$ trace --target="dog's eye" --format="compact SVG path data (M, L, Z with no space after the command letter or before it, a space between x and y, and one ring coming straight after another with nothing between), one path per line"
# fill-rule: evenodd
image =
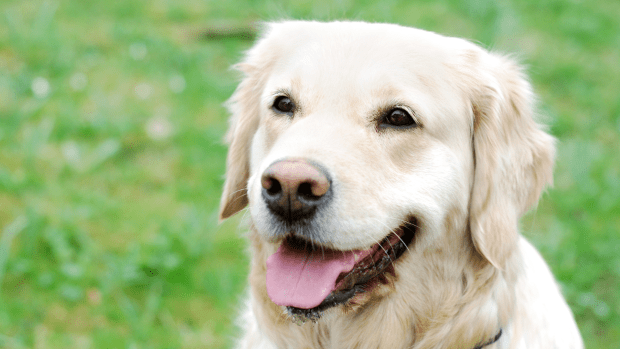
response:
M295 106L291 99L285 96L280 96L275 99L275 100L272 108L277 112L279 113L292 114L294 110Z
M395 108L386 113L384 117L381 122L381 126L390 126L400 128L414 127L418 124L409 113L403 109L399 108Z

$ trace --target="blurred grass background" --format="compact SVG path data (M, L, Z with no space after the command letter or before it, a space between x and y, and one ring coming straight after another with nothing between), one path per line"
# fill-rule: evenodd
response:
M536 211L523 219L522 230L546 256L573 310L588 348L620 348L620 27L620 2L612 0L436 1L300 1L285 3L242 1L105 0L70 1L1 0L0 13L0 348L229 348L236 334L233 321L244 292L248 261L238 217L218 226L216 214L223 180L226 148L222 144L227 115L221 105L235 88L239 76L228 69L252 43L246 36L215 38L203 35L209 27L247 26L255 21L284 18L349 19L392 22L472 39L488 49L516 53L526 65L552 132L559 140L555 187L544 196Z

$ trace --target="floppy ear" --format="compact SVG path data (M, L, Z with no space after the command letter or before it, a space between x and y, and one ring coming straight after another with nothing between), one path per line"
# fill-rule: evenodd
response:
M229 122L229 129L226 136L226 141L229 145L227 160L226 178L220 204L219 220L226 219L244 208L248 204L247 191L247 185L250 169L250 148L253 137L259 125L260 111L260 98L263 86L270 70L275 60L275 48L269 47L266 37L267 32L273 26L269 23L263 30L263 37L247 53L244 61L234 66L236 69L244 74L244 78L226 104L231 115Z
M231 114L229 122L229 129L226 136L226 141L229 145L226 167L226 175L223 192L221 199L219 216L220 220L226 219L244 208L248 203L246 186L249 176L249 155L252 138L258 126L259 114L259 97L260 93L251 76L246 76L226 104ZM241 71L243 65L238 65Z
M470 227L473 241L478 251L494 266L501 269L516 246L518 238L518 219L537 202L541 193L545 186L552 183L552 171L555 152L554 138L545 132L533 119L533 97L530 85L524 78L520 68L509 59L484 52L478 62L478 74L474 74L478 84L472 96L472 105L474 117L473 132L473 142L475 165L474 180L470 205Z

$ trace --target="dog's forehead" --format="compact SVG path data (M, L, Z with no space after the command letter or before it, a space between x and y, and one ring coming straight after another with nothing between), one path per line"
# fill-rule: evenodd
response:
M272 72L287 78L296 77L306 84L314 83L318 85L337 86L339 82L348 86L372 87L385 81L394 83L421 80L428 85L452 84L452 78L449 73L454 66L460 64L460 55L475 46L465 40L449 37L418 29L378 23L373 24L356 22L335 22L327 23L294 21L272 24L263 42L264 53L276 60Z
M286 39L282 42L277 34L271 36L281 46L278 50L277 63L273 72L283 78L302 80L305 85L315 85L314 87L337 88L341 85L364 87L378 87L383 89L386 84L394 85L400 82L413 82L424 79L428 84L439 83L443 74L437 74L446 70L446 66L454 54L454 50L446 49L446 38L432 33L408 28L407 35L394 33L391 26L373 25L359 27L353 23L321 23L315 25L322 30L314 30L314 25L287 32Z
M277 23L264 40L264 44L274 61L263 95L266 104L270 104L274 94L285 90L302 103L313 108L326 107L352 111L358 115L368 115L365 111L400 103L406 104L422 114L438 113L439 108L445 109L444 116L464 107L456 89L454 69L459 63L459 53L467 49L471 44L461 39L451 38L422 30L391 25L350 22L324 23L306 22ZM443 122L437 119L432 122Z

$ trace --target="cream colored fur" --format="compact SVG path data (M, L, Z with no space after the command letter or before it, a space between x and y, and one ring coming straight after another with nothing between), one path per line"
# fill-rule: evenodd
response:
M241 318L243 331L239 348L472 348L493 338L500 328L504 331L499 341L484 348L583 348L583 344L572 315L543 259L518 232L518 218L535 204L545 186L551 184L555 142L532 118L532 90L517 65L509 59L489 52L465 40L446 37L426 31L394 25L353 22L326 23L294 21L267 24L261 38L237 67L245 76L228 103L231 112L226 180L221 204L220 219L227 218L249 204L252 261L248 302ZM289 157L301 157L322 163L333 177L335 191L333 208L316 222L317 228L330 234L324 246L343 250L368 248L385 237L411 215L416 217L419 228L413 245L395 264L395 277L363 296L355 306L340 306L327 310L320 321L299 326L291 322L282 308L272 303L266 292L266 258L277 250L279 241L273 234L273 223L261 198L260 175L272 162ZM377 129L376 111L391 105L407 108L413 112L420 126L410 130ZM274 98L283 91L291 95L298 108L292 118L271 112Z

